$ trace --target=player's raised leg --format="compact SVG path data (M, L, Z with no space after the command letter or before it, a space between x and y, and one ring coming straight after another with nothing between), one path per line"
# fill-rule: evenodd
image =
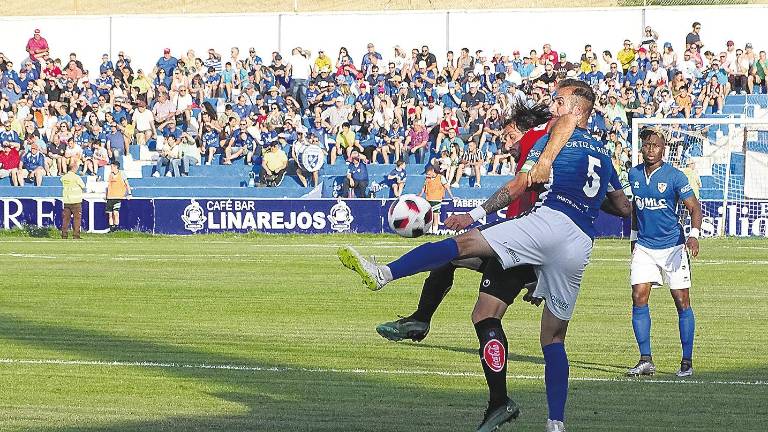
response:
M458 258L471 257L487 257L494 256L493 250L476 228L454 237L437 242L425 243L413 249L398 259L386 265L378 265L362 257L354 248L347 246L340 248L337 253L343 265L357 273L362 279L364 285L373 291L378 290L391 281L416 274L421 272L433 270L443 266Z

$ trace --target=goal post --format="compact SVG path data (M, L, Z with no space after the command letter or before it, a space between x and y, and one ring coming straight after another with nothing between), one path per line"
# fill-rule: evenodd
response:
M653 126L661 128L665 133L668 144L664 160L682 170L688 177L702 204L703 217L702 232L704 236L757 236L768 237L768 119L724 117L720 118L636 118L632 120L631 147L633 166L641 162L639 133L644 127ZM687 231L690 225L690 220L683 206L680 210L681 220Z

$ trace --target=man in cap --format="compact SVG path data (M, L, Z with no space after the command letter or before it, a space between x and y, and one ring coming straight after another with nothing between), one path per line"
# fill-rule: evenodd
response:
M47 40L41 36L40 29L35 29L34 32L33 37L29 39L26 46L26 50L29 54L29 58L35 65L36 69L39 75L41 68L41 64L40 59L47 60L49 53L49 46Z

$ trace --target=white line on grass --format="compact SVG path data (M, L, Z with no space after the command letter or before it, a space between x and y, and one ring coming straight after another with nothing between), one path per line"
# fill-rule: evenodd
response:
M50 259L54 259L58 258L56 256L42 255L33 254L13 253L2 253L0 256L7 256L21 258L29 258Z
M47 365L80 366L129 367L135 367L169 369L184 369L217 370L254 372L272 372L276 373L297 372L328 374L395 375L437 376L458 377L483 377L483 374L474 372L460 372L413 370L352 369L314 368L292 367L267 367L220 364L192 364L170 363L144 361L138 362L116 361L79 360L43 359L0 359L0 364L13 365ZM569 377L570 381L585 382L632 382L662 384L689 384L739 386L768 386L768 381L711 381L678 379L647 379L584 377ZM510 379L543 381L545 377L534 375L508 375Z

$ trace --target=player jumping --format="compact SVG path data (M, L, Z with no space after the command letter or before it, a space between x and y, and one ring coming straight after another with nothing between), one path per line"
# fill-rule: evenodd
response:
M563 431L565 404L567 398L569 366L564 346L565 335L578 293L582 276L591 252L595 220L602 202L607 195L629 212L629 206L611 162L610 153L603 144L591 137L586 128L595 100L594 91L583 82L566 79L561 82L553 102L554 111L574 114L578 127L552 165L552 177L534 210L518 218L487 225L439 242L423 244L386 266L378 266L364 259L350 247L341 248L338 253L342 263L359 274L370 289L378 290L390 281L437 268L459 258L477 257L498 259L504 269L525 264L534 265L539 282L533 296L545 298L546 306L542 314L540 339L545 362L545 381L549 411L547 431ZM500 319L506 309L505 303L490 296L481 295L473 312L482 355L481 362L491 394L496 394L500 386L506 386L507 345ZM528 186L527 176L517 176L482 205L468 214L454 215L445 222L450 229L463 229L492 211L498 211L522 193ZM506 397L501 405L488 407L484 420L478 430L490 431L520 414L516 402ZM538 161L547 140L541 139L529 155L525 168L530 168Z
M646 128L641 132L643 163L633 168L628 175L634 197L631 240L632 254L631 273L632 295L632 325L640 353L640 359L636 366L628 370L627 374L633 376L654 374L655 366L652 359L650 338L651 320L648 301L652 287L668 284L678 312L680 338L682 346L682 362L676 376L685 377L693 375L692 358L695 324L694 312L690 306L689 289L691 285L691 272L686 247L693 257L698 256L699 246L698 239L702 222L702 210L685 174L678 169L663 161L666 143L663 131L653 128ZM686 240L683 229L678 220L677 209L681 200L691 216L692 227Z
M389 340L398 341L405 339L420 341L426 337L430 329L431 319L442 301L452 287L456 268L468 268L490 276L494 269L487 268L490 262L493 267L498 267L493 262L498 260L474 258L454 261L431 271L424 282L417 309L413 314L394 321L382 323L375 329L381 336ZM521 170L529 152L538 139L545 135L549 129L550 112L548 107L541 105L528 106L520 103L515 105L511 111L505 114L502 126L504 144L507 150L511 151L514 145L519 143L519 154L516 172ZM542 300L536 300L530 295L535 287L536 276L532 266L519 266L502 271L497 277L483 277L479 292L493 295L510 305L525 286L529 292L522 299L537 304ZM523 194L507 207L506 218L516 217L533 207L538 195L534 190ZM564 128L563 132L555 131L553 135L560 133L566 140L574 130L569 121L562 121L558 128Z

